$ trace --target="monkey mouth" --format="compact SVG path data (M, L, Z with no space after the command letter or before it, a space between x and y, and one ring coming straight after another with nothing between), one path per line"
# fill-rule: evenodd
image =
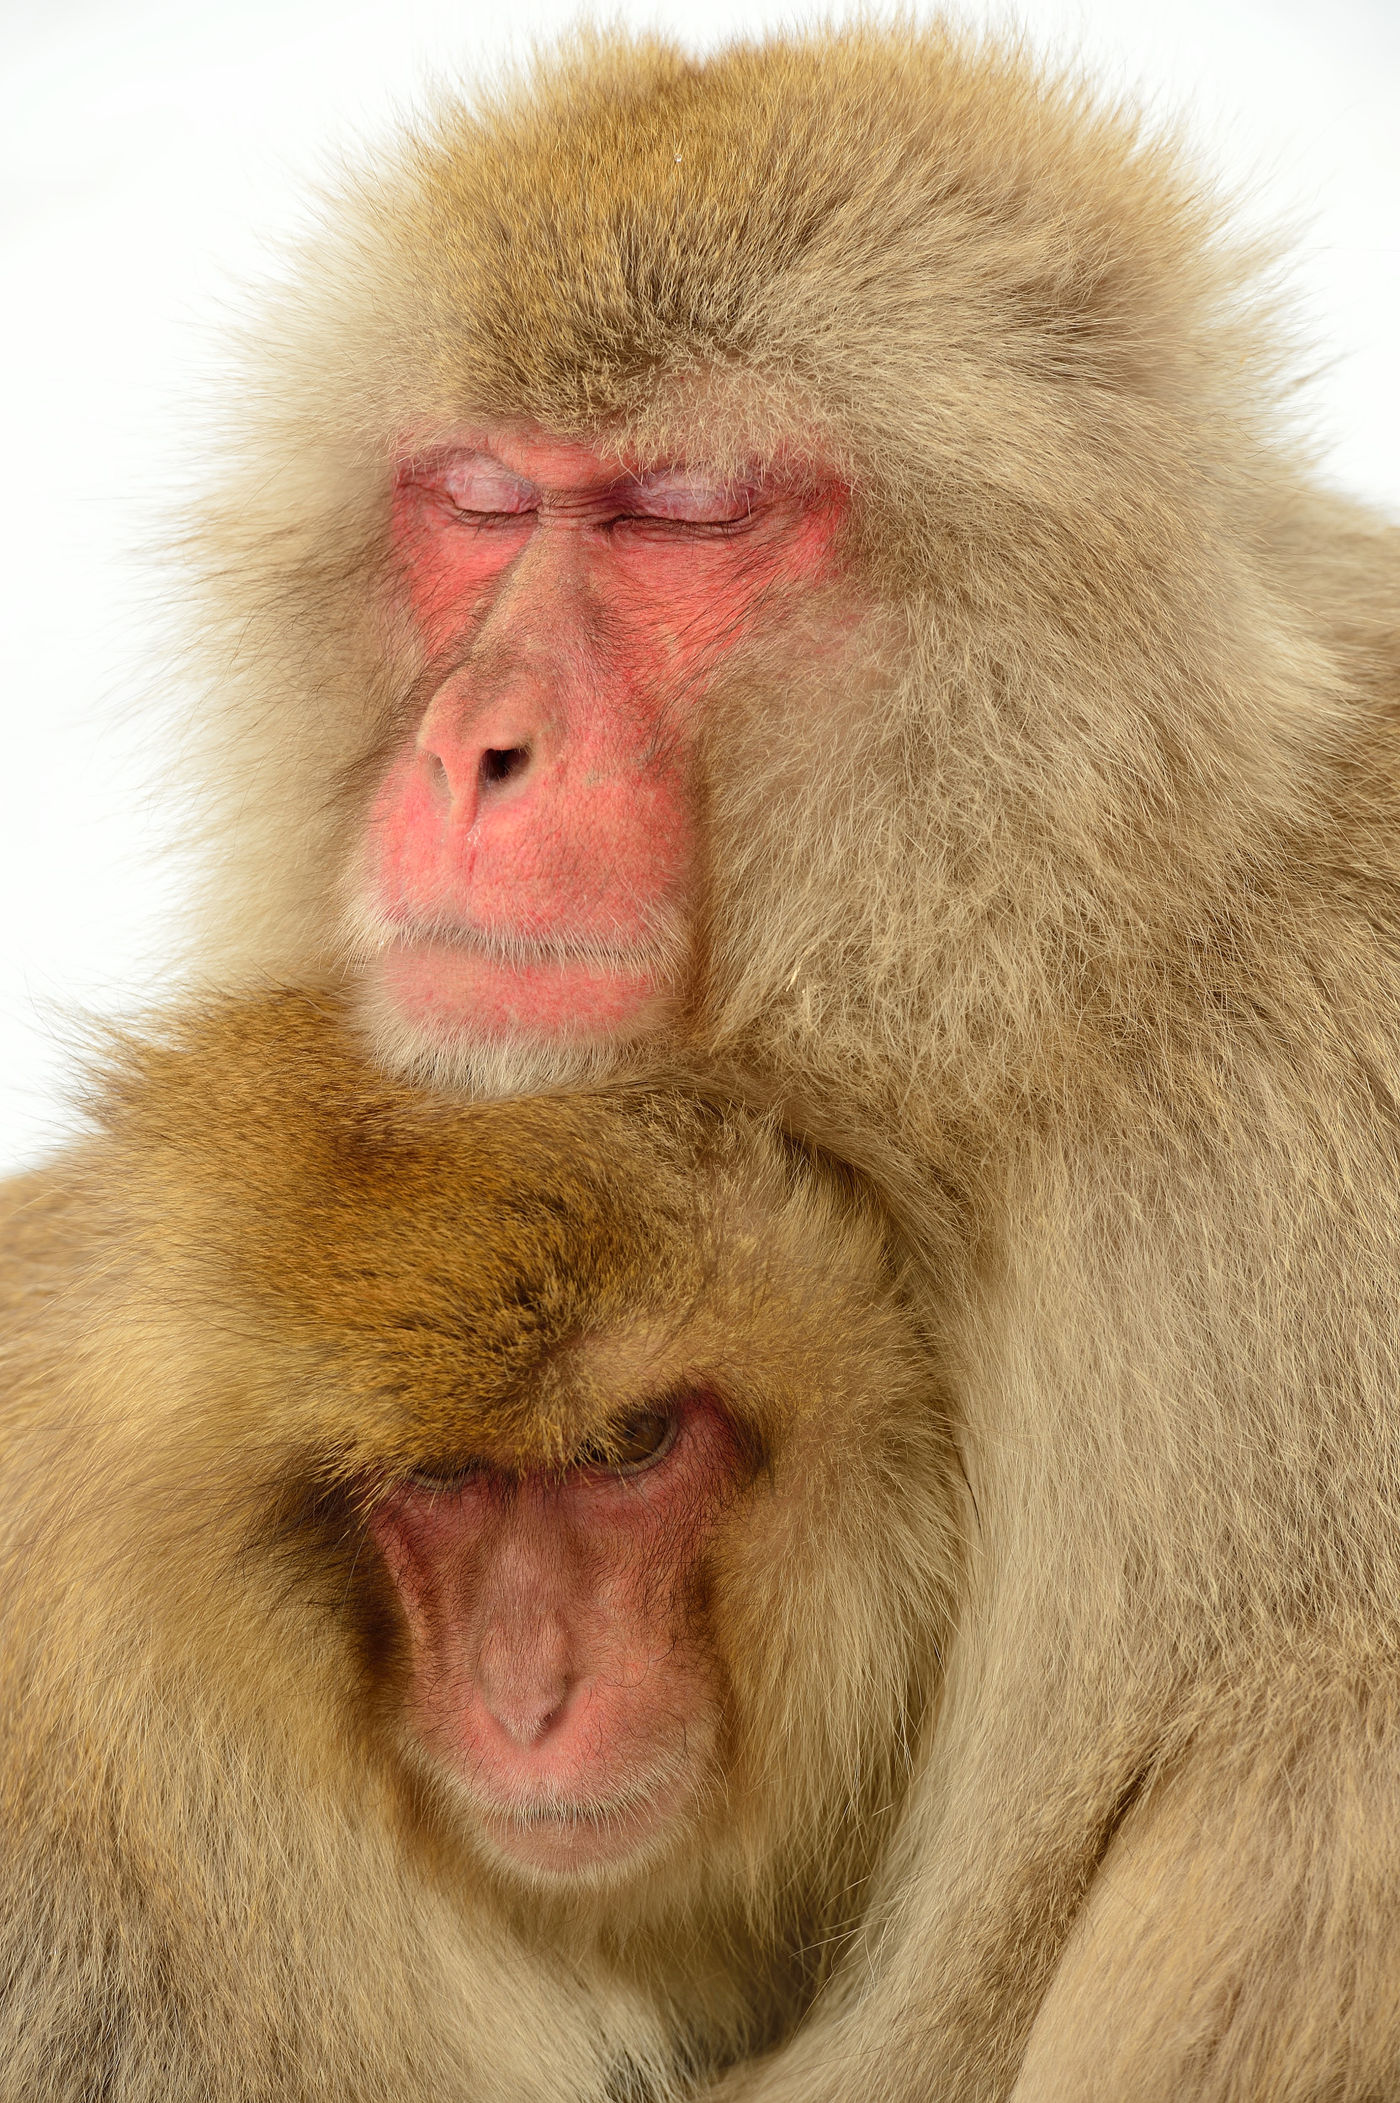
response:
M501 1797L472 1785L471 1792L478 1828L492 1855L511 1867L559 1878L621 1866L641 1854L651 1854L667 1830L675 1824L695 1793L686 1762L678 1759L601 1798L554 1790Z
M543 934L458 920L447 915L405 915L401 917L377 916L381 948L398 943L426 943L463 951L518 970L578 964L621 974L655 972L672 958L674 943L665 939L670 929L633 941L573 929Z
M584 930L539 933L472 923L441 915L387 914L369 907L357 916L355 952L366 978L400 1021L436 1040L606 1040L644 1036L663 1026L673 1006L681 939L670 915L635 941Z

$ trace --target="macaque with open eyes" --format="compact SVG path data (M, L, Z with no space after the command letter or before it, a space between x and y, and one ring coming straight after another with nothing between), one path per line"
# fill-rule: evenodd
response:
M583 38L475 104L451 103L358 184L277 303L197 521L210 876L197 960L215 984L298 983L347 997L380 1066L447 1093L499 1094L652 1067L771 1114L871 1180L914 1258L916 1311L946 1377L975 1522L942 1701L847 1954L796 2036L726 2078L747 2103L1363 2102L1400 2092L1400 1851L1395 1398L1400 1389L1400 843L1396 751L1400 619L1395 528L1318 485L1285 420L1285 360L1246 255L1181 150L1012 47L930 26L739 44L703 62L655 42Z
M838 1951L901 1800L933 1697L965 1530L954 1451L884 1225L850 1180L780 1140L770 1125L661 1089L451 1108L376 1077L332 1008L288 996L209 1010L121 1052L87 1148L14 1190L0 1259L5 1377L0 1468L0 2087L5 2103L226 2103L318 2097L496 2103L663 2098L792 2027Z

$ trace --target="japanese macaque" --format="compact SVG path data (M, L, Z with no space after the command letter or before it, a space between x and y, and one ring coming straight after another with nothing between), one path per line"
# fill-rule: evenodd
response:
M850 1949L796 2037L734 2082L773 2103L981 2103L1019 2099L1367 2099L1400 2092L1400 1120L1397 536L1318 484L1285 419L1286 362L1247 255L1179 150L1012 48L929 30L863 28L691 58L655 42L582 41L470 107L450 105L357 187L277 307L193 532L202 572L211 870L201 958L214 980L343 990L382 1065L442 1089L505 1093L657 1064L760 1107L872 1180L918 1265L917 1311L943 1366L976 1520L938 1722Z
M953 1448L884 1224L849 1178L780 1139L769 1121L659 1090L454 1108L375 1077L333 1013L293 994L199 1015L123 1053L103 1104L104 1132L64 1164L12 1188L3 1253L4 1437L0 1489L0 2096L14 2103L241 2103L655 2099L789 2029L848 1934L876 1850L899 1809L931 1701L966 1528Z

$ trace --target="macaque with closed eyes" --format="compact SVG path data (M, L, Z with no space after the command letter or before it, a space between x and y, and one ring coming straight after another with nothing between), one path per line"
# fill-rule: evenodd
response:
M570 1070L580 1052L653 1034L675 1011L689 965L701 849L695 768L696 713L712 669L787 596L829 573L841 493L767 470L759 483L680 469L634 472L598 448L495 425L446 450L421 450L399 470L392 533L428 670L422 700L385 769L368 814L365 866L352 870L371 1009L387 1042L410 1055L509 1080Z
M960 1426L976 1533L939 1718L849 1954L798 2036L736 2086L773 2102L1360 2099L1398 2092L1395 1397L1400 1388L1400 836L1395 749L1400 623L1395 529L1319 486L1285 419L1286 362L1245 253L1181 150L1009 46L929 26L743 43L702 62L654 41L580 40L475 103L450 102L358 184L275 306L199 520L211 872L199 962L218 983L294 981L348 995L378 1061L435 1088L503 1093L657 1063L772 1113L872 1179L918 1263L917 1303Z
M377 1078L331 1008L288 996L208 1010L121 1051L87 1147L12 1190L0 1263L0 1805L0 2096L7 2103L238 2103L658 2099L791 2029L847 1935L875 1854L897 1815L932 1699L964 1532L952 1445L881 1217L845 1176L779 1139L770 1124L661 1089L454 1107Z

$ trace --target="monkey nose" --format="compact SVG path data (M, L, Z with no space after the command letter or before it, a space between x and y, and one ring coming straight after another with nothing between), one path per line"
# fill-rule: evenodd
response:
M540 758L544 727L537 711L519 703L462 712L446 704L446 696L441 694L426 714L417 739L420 757L436 799L458 824L470 825L484 807L513 799L526 785Z
M544 1627L493 1631L483 1646L478 1663L478 1690L487 1713L514 1745L527 1749L539 1743L549 1732L567 1703L572 1684L565 1657L566 1641L562 1628Z
M556 1697L543 1692L536 1695L527 1695L487 1703L488 1710L506 1737L514 1744L524 1749L533 1747L546 1737L567 1701L567 1692Z

